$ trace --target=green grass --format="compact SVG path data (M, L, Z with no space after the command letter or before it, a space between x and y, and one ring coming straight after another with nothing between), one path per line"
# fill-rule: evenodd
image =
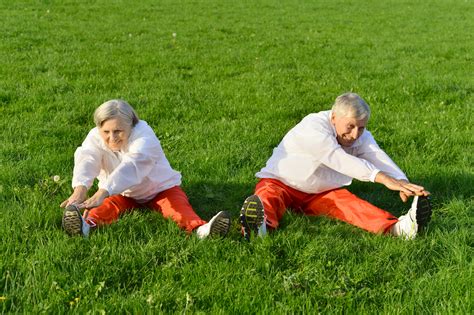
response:
M473 312L473 144L473 3L469 1L338 1L141 1L5 1L0 3L0 192L0 289L0 310L4 313L157 313L386 313L467 314ZM427 234L410 242L367 233L351 226L321 217L304 217L288 212L279 229L268 238L250 243L241 240L236 218L243 199L254 191L255 176L284 134L306 114L329 108L337 95L350 90L358 93L370 103L373 115L368 127L379 142L415 183L422 184L433 193L434 214ZM115 224L95 231L88 240L67 237L61 229L60 202L69 195L74 151L93 125L91 114L98 105L111 98L126 98L155 130L173 167L183 173L183 186L197 212L206 220L221 208L230 211L236 219L229 237L223 240L198 241L155 213L137 210ZM408 208L395 194L375 184L354 183L350 190L399 216ZM63 179L54 183L52 175L58 175Z

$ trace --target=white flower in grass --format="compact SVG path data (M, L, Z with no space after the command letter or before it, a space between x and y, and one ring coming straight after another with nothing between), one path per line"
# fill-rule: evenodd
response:
M61 178L60 177L59 175L54 175L52 178L54 182L59 182Z
M172 34L173 39L174 38L175 39L177 35L174 31Z
M153 304L154 303L154 299L152 295L150 295L146 298L148 299L146 300L148 304Z

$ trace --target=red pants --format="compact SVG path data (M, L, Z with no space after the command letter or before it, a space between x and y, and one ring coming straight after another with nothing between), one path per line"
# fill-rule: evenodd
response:
M307 215L325 215L329 217L338 219L374 233L388 233L392 225L399 220L391 214L359 198L345 189L337 189L317 194L310 194L299 191L290 187L275 179L261 179L256 186L255 194L259 196L263 204L265 212L267 225L271 228L277 228L282 217L288 207L301 212Z
M177 223L180 228L190 232L196 228L206 223L194 211L188 200L187 196L178 185L157 194L155 198L143 205L136 202L134 199L120 195L114 195L105 199L102 205L98 207L90 209L86 220L90 223L100 225L110 224L118 219L120 215L128 210L145 206L152 209L160 212L166 218L170 218Z

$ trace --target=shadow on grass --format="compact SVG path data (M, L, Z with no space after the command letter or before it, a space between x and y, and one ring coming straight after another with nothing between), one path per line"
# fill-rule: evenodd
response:
M439 204L449 203L451 199L469 200L473 196L472 190L474 186L474 174L457 171L440 171L432 176L420 177L419 182L421 183L431 192L433 201Z
M186 194L187 194L191 204L195 210L203 219L208 220L217 212L223 210L227 211L235 218L237 218L244 199L254 193L255 182L245 183L247 184L235 183L230 183L226 182L220 183L202 181L200 182L185 183L182 187Z
M240 229L239 220L240 210L243 202L249 195L253 194L256 182L248 184L228 183L219 184L208 182L193 182L182 187L187 194L191 203L195 210L203 219L208 220L217 212L221 210L226 210L231 214L234 226L234 230ZM340 221L322 216L307 216L298 211L289 208L279 223L279 227L276 231L272 231L272 234L277 233L298 232L314 236L320 235L321 229L326 229L335 230L338 235L344 234L356 234L365 233L364 231Z
M197 213L208 221L217 211L224 210L230 212L234 220L237 221L243 201L254 192L256 181L247 184L234 183L192 182L183 187ZM414 181L426 187L431 193L433 212L433 219L430 225L430 230L443 226L446 212L451 216L454 212L450 204L456 202L468 207L468 203L472 201L472 188L474 184L474 178L472 174L460 172L456 173L438 172L435 176L415 178ZM406 212L410 208L411 198L406 204L401 201L397 192L391 191L379 184L365 183L355 181L348 188L352 193L389 212L398 217ZM284 217L280 225L280 230L292 225L292 220L297 219L302 215L290 209ZM327 220L320 217L307 217L308 225L318 224ZM307 231L315 231L309 227ZM447 205L448 209L442 209ZM466 208L466 213L470 211Z

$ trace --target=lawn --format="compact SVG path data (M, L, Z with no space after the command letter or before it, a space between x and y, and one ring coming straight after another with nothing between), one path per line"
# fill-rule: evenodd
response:
M116 1L0 1L0 238L0 309L2 313L267 313L306 313L473 314L474 176L473 98L474 2L449 0L407 1L344 0L334 1ZM347 91L359 93L370 105L373 113L368 127L379 143L413 182L424 185L432 194L434 212L428 231L412 241L371 234L340 222L321 217L305 217L288 211L279 229L266 238L244 242L237 219L242 202L253 190L258 172L286 132L309 113L329 109L337 95ZM201 241L155 213L138 210L122 217L116 224L94 231L89 239L70 238L62 231L60 203L70 195L74 151L93 126L92 113L97 106L113 97L127 100L156 132L172 166L183 174L183 187L197 213L207 220L218 210L228 210L233 216L233 227L227 238ZM398 216L410 207L399 200L398 195L377 184L354 182L349 190Z

